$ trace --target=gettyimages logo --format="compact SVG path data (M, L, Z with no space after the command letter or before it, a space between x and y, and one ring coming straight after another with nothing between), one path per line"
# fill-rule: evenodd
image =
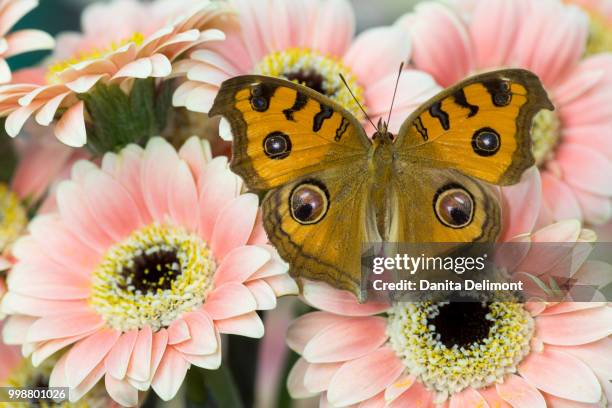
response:
M400 301L526 301L530 300L551 301L609 301L612 284L612 243L520 243L495 244L433 243L422 244L374 243L366 246L362 258L362 292L370 299Z

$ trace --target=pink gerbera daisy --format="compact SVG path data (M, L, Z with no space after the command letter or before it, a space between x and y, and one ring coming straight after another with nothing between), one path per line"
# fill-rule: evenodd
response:
M535 117L532 132L534 157L542 172L543 192L543 216L545 220L581 219L594 224L606 223L612 216L612 138L612 111L608 102L612 89L612 56L605 54L584 58L588 32L588 18L578 7L565 5L560 0L527 1L480 0L460 0L455 2L464 13L458 13L438 2L428 2L417 6L416 11L401 18L397 25L405 28L411 35L413 42L412 61L417 68L427 71L443 86L449 86L474 73L504 67L521 67L533 71L540 77L556 108L555 112L543 111Z
M176 65L176 72L186 73L187 79L175 92L173 102L175 106L184 106L191 111L208 112L222 82L231 77L252 73L284 78L303 84L330 97L359 118L365 119L356 102L342 83L339 74L343 74L353 92L375 123L378 117L387 117L399 66L410 54L410 46L406 34L396 27L382 27L366 30L354 39L355 23L354 11L347 0L236 0L231 2L239 14L239 24L233 29L225 29L227 37L222 43L214 44L206 50L195 50L189 57ZM391 130L397 131L401 123L418 105L440 90L428 74L413 70L405 72L400 80L394 115L391 121ZM221 136L229 140L231 136L228 125L222 120Z
M12 136L18 135L24 123L32 116L39 124L47 126L53 123L56 136L67 145L79 147L87 142L87 128L100 132L100 128L117 120L113 117L108 118L108 105L126 115L137 106L124 105L128 99L122 94L131 95L136 80L152 78L159 82L171 75L173 62L191 48L212 41L218 41L224 38L223 32L218 29L228 17L228 11L223 2L159 0L150 4L127 0L117 0L108 4L94 4L84 11L82 21L83 33L65 33L59 36L56 50L46 65L45 84L13 84L0 88L0 116L7 116L5 127L8 134ZM143 109L150 104L157 104L158 100L140 101L139 109ZM147 117L127 118L122 115L122 120L135 122L149 118L146 114L140 114ZM105 89L92 98L83 97L101 88ZM156 125L151 122L144 127Z
M38 367L33 367L30 361L22 356L19 347L11 346L7 345L0 341L0 379L0 387L21 388L35 388L48 387L48 383L55 359L49 359L43 364ZM92 407L107 408L118 408L119 405L112 401L105 392L103 387L98 386L84 398L76 404L72 404L65 402L50 404L48 400L31 400L29 405L46 408L88 408ZM22 405L14 401L14 403L5 403L7 407L18 406ZM0 391L0 395L4 398L8 397L5 390ZM0 331L2 328L2 324L0 324Z
M9 276L8 291L2 302L3 310L10 315L4 330L5 342L20 345L36 366L59 350L66 350L54 367L50 382L51 386L66 386L72 389L71 400L75 402L103 378L108 392L117 402L129 406L136 404L139 390L153 389L165 401L175 396L191 364L214 370L221 364L221 332L261 338L264 328L255 310L275 308L277 296L297 292L297 286L286 273L286 266L267 242L259 214L257 195L241 193L241 180L230 171L225 156L210 160L208 144L193 137L178 152L162 138L151 139L145 150L131 144L117 154L109 153L104 156L100 168L90 162L82 161L74 165L70 181L63 182L57 189L58 212L35 218L29 226L30 234L16 242L14 252L17 262Z
M473 303L397 303L391 307L385 303L358 304L353 294L335 290L324 284L308 282L303 293L305 301L320 310L301 316L290 327L287 337L288 345L301 356L291 372L287 383L291 394L295 399L320 395L321 407L449 407L453 408L496 407L536 408L557 407L597 407L612 399L612 388L609 381L612 377L612 308L606 303L515 303L511 302ZM567 220L520 237L531 242L577 242L594 239L592 232L580 229L580 222ZM539 211L536 205L506 211L506 235L533 225ZM539 195L537 184L521 184L504 192L505 200L521 203ZM507 218L517 211L526 211L513 222ZM576 275L589 274L584 263Z
M0 83L7 83L11 81L11 71L6 59L16 55L32 51L49 49L54 47L54 40L50 35L40 30L28 29L9 33L12 27L27 13L37 6L38 0L0 0Z
M14 261L11 253L14 242L25 232L28 221L28 214L36 208L39 213L50 210L53 206L53 200L46 194L53 185L65 172L66 168L76 160L85 157L84 152L71 149L55 140L34 134L39 129L31 128L28 136L20 140L12 146L4 145L5 153L14 147L18 163L9 183L0 183L0 300L6 291L5 278Z

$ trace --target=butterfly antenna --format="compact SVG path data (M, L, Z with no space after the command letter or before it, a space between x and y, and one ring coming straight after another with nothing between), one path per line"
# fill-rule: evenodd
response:
M394 89L392 100L389 112L387 123L387 125L389 124L395 100L399 82L400 77L404 66L404 62L401 62L396 82Z
M368 115L363 107L352 91L346 80L342 74L340 73L339 75L342 81L357 104L361 110L364 114L366 118L372 125L376 130L378 128L377 127Z

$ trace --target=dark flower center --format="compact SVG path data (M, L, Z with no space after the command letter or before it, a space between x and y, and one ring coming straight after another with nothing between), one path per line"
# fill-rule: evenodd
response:
M133 291L140 291L143 293L155 293L159 290L166 290L172 288L172 283L182 272L179 259L175 250L157 249L155 251L138 255L133 258L130 266L123 269L123 273L127 284L127 288L133 287Z
M450 349L455 345L459 347L467 347L472 344L480 342L489 336L490 330L494 322L485 318L490 312L490 305L477 302L457 302L441 305L439 308L439 313L434 317L428 320L428 323L435 326L437 332L440 336L440 342Z
M320 93L328 96L332 96L335 94L335 90L327 90L324 85L325 78L319 73L312 69L307 70L300 70L295 72L285 73L284 75L288 80L296 82L300 84L308 87Z

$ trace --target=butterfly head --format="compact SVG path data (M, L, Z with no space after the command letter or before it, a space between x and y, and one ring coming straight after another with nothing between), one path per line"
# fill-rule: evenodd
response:
M379 118L378 123L377 121L376 131L372 137L372 140L380 144L385 144L393 142L394 137L388 130L388 123Z

